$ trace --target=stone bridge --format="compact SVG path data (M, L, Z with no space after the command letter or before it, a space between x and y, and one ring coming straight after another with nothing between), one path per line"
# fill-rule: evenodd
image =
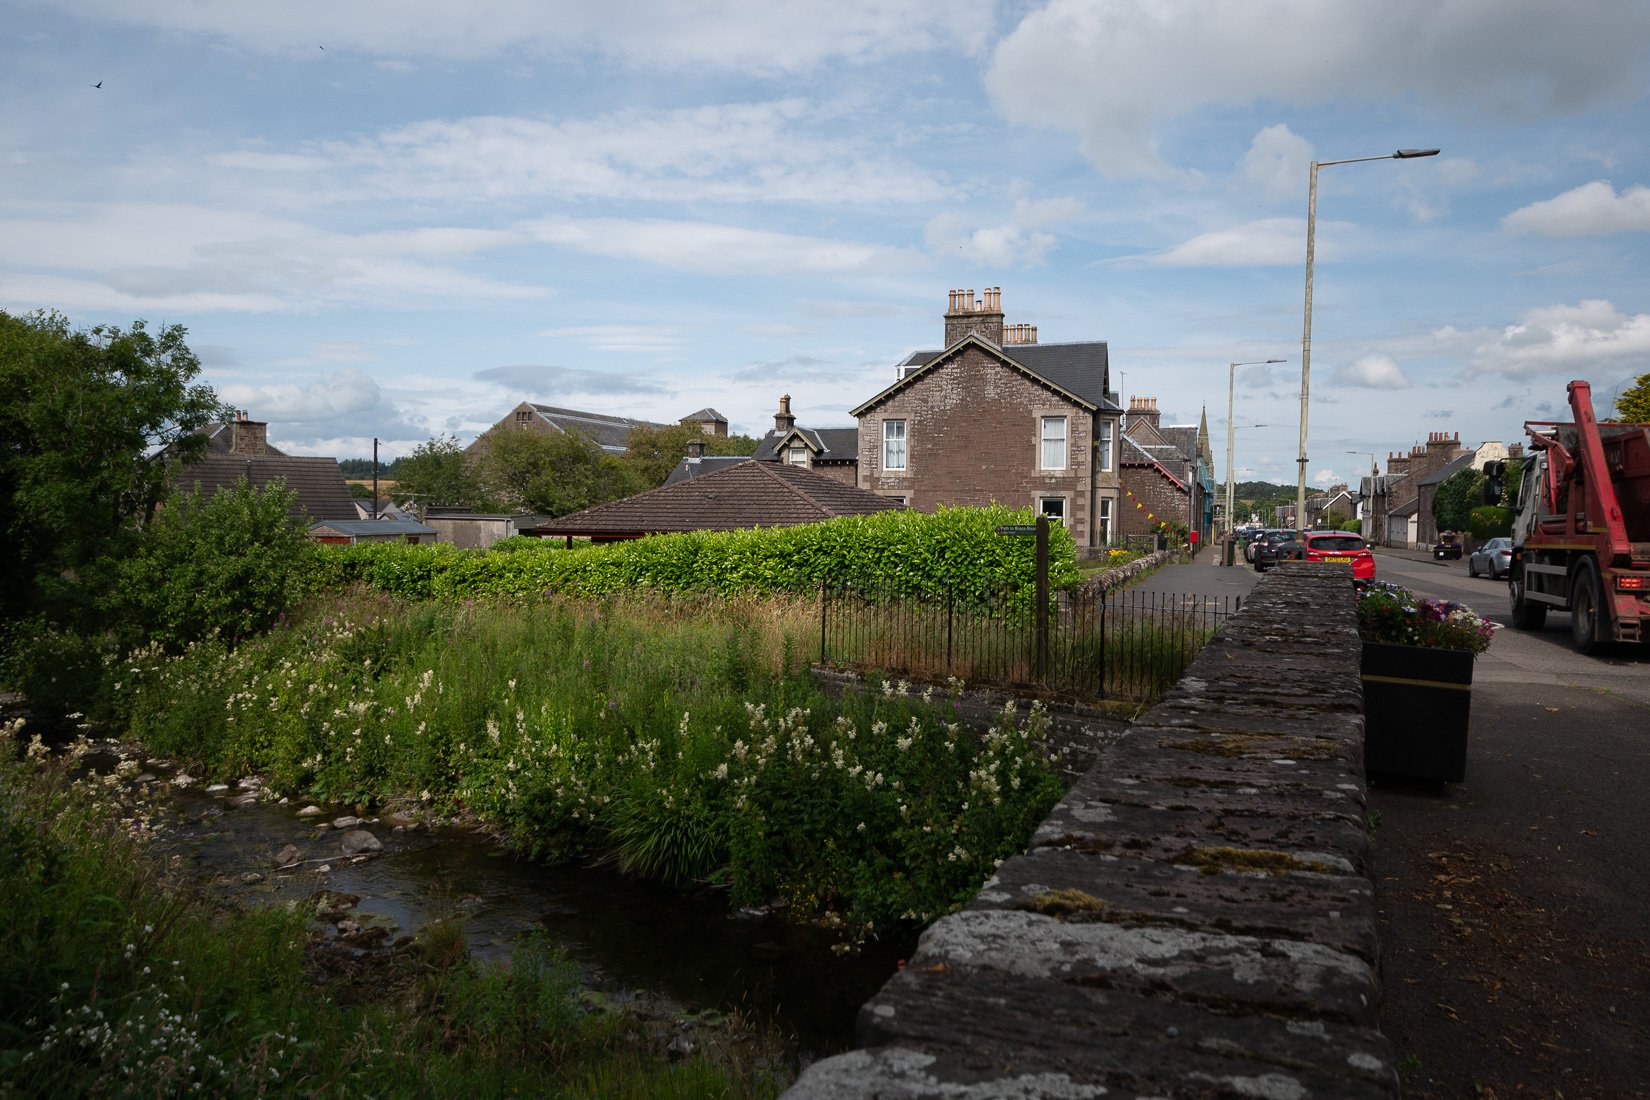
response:
M1027 852L1003 863L970 905L930 926L911 961L860 1010L860 1049L814 1063L785 1095L793 1100L836 1098L1138 1097L1391 1098L1399 1091L1393 1051L1379 1031L1376 929L1362 760L1363 718L1353 591L1345 571L1288 563L1267 574L1244 607L1200 653L1174 691L1107 749L1040 826Z

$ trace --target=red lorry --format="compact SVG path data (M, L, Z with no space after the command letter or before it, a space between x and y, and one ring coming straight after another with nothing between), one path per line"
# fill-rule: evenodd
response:
M1588 382L1577 380L1567 386L1574 422L1526 422L1531 448L1524 460L1513 526L1513 556L1508 574L1513 625L1525 630L1541 629L1549 608L1570 612L1574 647L1586 654L1609 642L1650 642L1650 446L1650 424L1600 424L1595 417ZM1491 496L1496 494L1502 469L1488 469Z

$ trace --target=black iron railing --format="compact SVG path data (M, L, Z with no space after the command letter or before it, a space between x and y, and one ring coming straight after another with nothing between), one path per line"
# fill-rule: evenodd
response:
M954 677L970 684L1035 689L1076 698L1153 701L1173 685L1204 643L1241 605L1241 597L1201 597L1134 591L1056 593L1050 598L1047 616L1037 616L1034 597L1024 591L981 595L949 591L925 598L887 588L827 585L822 588L819 646L820 663L934 683Z

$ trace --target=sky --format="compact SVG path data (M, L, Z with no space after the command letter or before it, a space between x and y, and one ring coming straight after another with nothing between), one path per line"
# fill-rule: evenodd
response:
M999 287L1007 322L1037 324L1040 342L1108 341L1114 390L1157 401L1165 424L1208 420L1218 476L1225 477L1228 423L1235 423L1235 476L1294 483L1298 469L1308 183L1312 161L1384 158L1320 169L1309 380L1308 481L1318 487L1355 478L1442 431L1474 444L1523 439L1522 421L1564 417L1566 380L1590 380L1601 409L1650 367L1650 11L1644 0L966 0L700 1L452 0L0 0L0 310L56 310L76 325L184 325L206 381L292 453L392 459L439 435L469 441L523 400L671 423L709 405L747 435L765 432L784 393L803 427L847 426L911 350L940 347L949 290ZM1437 147L1439 156L1395 161L1392 150Z

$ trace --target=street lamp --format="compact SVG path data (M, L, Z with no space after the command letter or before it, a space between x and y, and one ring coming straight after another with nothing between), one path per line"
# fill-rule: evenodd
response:
M1233 526L1234 490L1233 471L1235 447L1234 442L1234 401L1235 369L1240 366L1277 364L1285 362L1285 359L1270 359L1262 361L1234 362L1229 364L1228 421L1228 447L1227 459L1228 473L1225 500L1228 536Z
M1306 243L1305 301L1302 346L1297 500L1295 522L1297 538L1303 538L1305 529L1305 493L1307 456L1309 377L1317 191L1318 174L1321 167L1388 159L1413 159L1434 156L1441 150L1434 149L1400 149L1391 154L1311 163L1309 187L1309 206Z

